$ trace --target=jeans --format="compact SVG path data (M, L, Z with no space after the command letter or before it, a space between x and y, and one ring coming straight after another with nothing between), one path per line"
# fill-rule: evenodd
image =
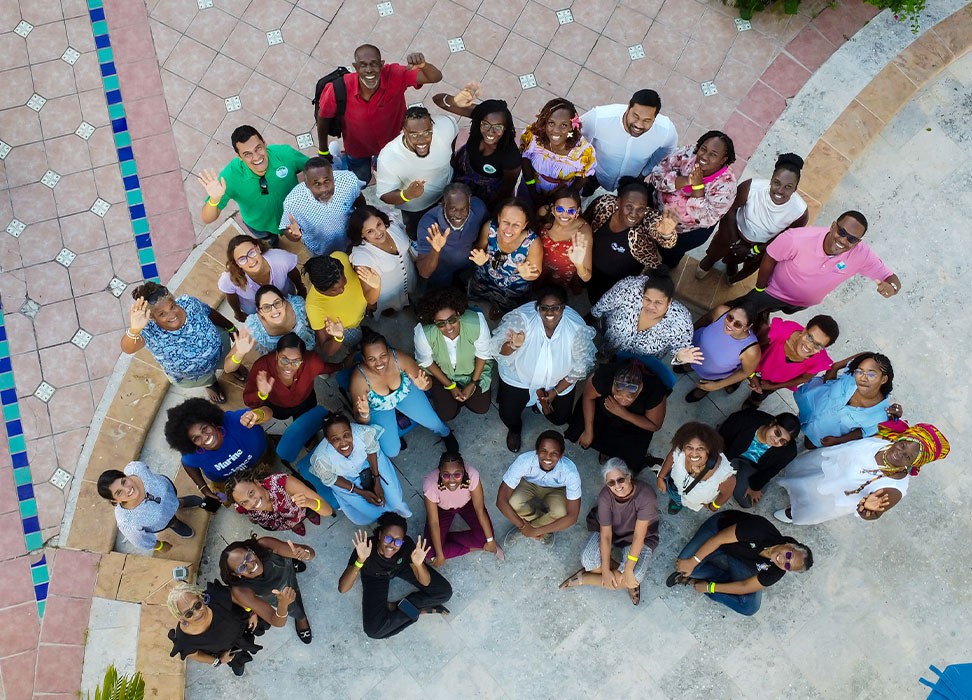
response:
M756 572L753 566L717 550L698 563L690 576L695 579L720 583L728 583L741 581L751 578ZM760 609L762 590L747 594L705 593L709 598L726 606L738 613L748 616L755 614ZM681 559L691 559L702 546L708 540L719 532L719 514L714 514L705 521L696 534L685 546L677 556Z
M400 444L398 424L395 414L395 408L413 421L425 427L441 437L447 436L451 432L449 426L444 423L436 413L425 393L413 385L409 394L392 409L380 411L372 409L369 423L373 425L379 425L384 431L379 440L380 449L390 458L396 457L400 451Z
M736 484L733 493L734 498L742 508L751 508L753 505L751 498L745 494L749 487L750 480L757 470L753 462L748 459L737 458L731 461L732 466L736 469Z
M390 579L362 575L361 580L363 592L362 599L362 609L363 629L369 638L382 639L395 635L415 621L399 609L389 610L387 605ZM419 609L445 604L452 596L452 587L440 573L430 566L425 566L432 577L428 586L422 586L417 580L410 564L403 567L397 576L418 589L405 598Z
M357 178L368 186L372 179L373 157L355 158L345 154L346 168L355 174Z

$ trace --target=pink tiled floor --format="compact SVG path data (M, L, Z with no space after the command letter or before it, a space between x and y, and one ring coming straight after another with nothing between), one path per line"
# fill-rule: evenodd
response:
M295 135L314 130L308 98L318 77L350 59L358 43L375 42L389 61L401 61L408 51L422 51L444 71L444 84L411 94L414 102L478 79L488 96L506 98L519 125L531 120L544 101L565 94L584 109L603 102L624 101L640 86L657 89L685 144L709 128L723 128L735 139L740 171L783 106L830 54L874 13L859 0L843 0L834 8L825 0L803 0L800 16L757 13L751 32L736 32L732 10L718 0L394 0L395 15L381 19L367 0L224 0L202 12L192 0L106 0L105 7L162 280L176 271L196 243L211 231L197 220L203 194L193 175L203 168L219 168L233 155L228 143L232 128L247 121L263 129L269 140L295 144ZM90 420L114 364L128 304L105 291L113 275L132 285L140 275L84 0L3 1L0 9L0 139L13 147L0 167L0 229L15 217L28 225L19 239L0 233L0 288L45 539L58 534L64 496L46 480L58 465L73 474ZM35 607L21 601L24 586L11 586L0 599L0 627L17 626L16 634L0 643L0 668L7 699L31 696L29 692L73 693L80 670L80 646L43 643L37 652L38 626ZM19 556L17 577L25 576L22 538L12 503L3 500L10 481L9 455L0 458L0 559ZM63 589L64 565L56 567L52 596L91 595ZM49 405L31 396L42 379L57 388ZM84 351L68 343L80 327L95 337ZM87 211L98 196L113 204L104 220ZM79 255L67 270L53 260L63 246ZM53 191L38 181L49 168L63 176ZM38 114L24 105L35 91L49 100ZM73 134L83 119L97 129L87 142ZM23 17L35 27L26 40L11 31ZM224 98L239 94L243 111L227 115ZM703 99L698 83L713 79L720 94ZM18 311L28 298L41 305L33 320ZM462 36L467 51L450 55L446 40ZM554 11L570 6L575 22L559 25ZM522 90L517 76L533 72L539 87ZM68 45L82 54L72 67L60 59ZM285 43L268 47L266 31L281 29ZM641 43L646 58L631 61L627 47ZM51 673L48 659L58 658L59 672ZM56 606L79 607L56 597Z

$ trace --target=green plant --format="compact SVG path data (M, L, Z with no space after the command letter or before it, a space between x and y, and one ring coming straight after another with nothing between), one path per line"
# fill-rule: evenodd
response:
M926 0L863 0L869 4L880 9L887 9L891 10L896 21L902 22L909 21L913 33L917 34L920 29L920 13L925 8Z
M87 695L87 700L143 700L145 693L145 683L140 672L136 672L134 676L120 675L114 665L108 665L102 685L95 689L93 697L90 691Z

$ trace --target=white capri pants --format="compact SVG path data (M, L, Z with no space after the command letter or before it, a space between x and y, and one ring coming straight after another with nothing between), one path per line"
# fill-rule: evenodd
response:
M585 546L581 556L581 564L587 572L601 567L600 544L600 533L596 532L591 534ZM639 557L639 561L635 564L634 575L640 585L647 573L652 552L649 547L644 546ZM619 571L624 572L627 561L627 556L630 551L630 546L626 546L621 550Z

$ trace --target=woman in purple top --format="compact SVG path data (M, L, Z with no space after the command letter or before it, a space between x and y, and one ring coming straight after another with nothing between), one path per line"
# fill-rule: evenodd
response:
M729 305L719 305L696 322L692 344L700 348L704 358L701 362L690 365L702 381L686 395L686 402L693 403L699 401L709 392L722 388L728 393L733 393L743 381L755 371L761 357L761 350L752 328L757 316L754 304L742 298Z

